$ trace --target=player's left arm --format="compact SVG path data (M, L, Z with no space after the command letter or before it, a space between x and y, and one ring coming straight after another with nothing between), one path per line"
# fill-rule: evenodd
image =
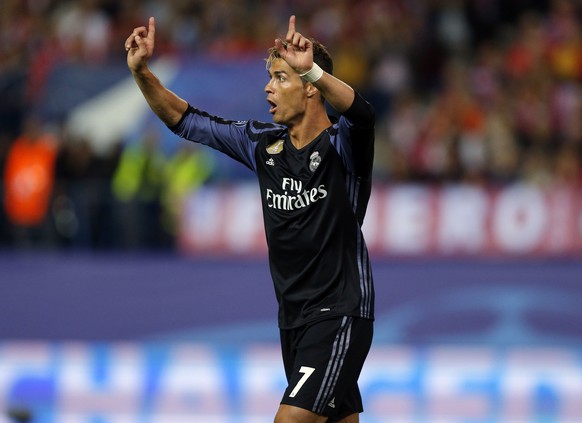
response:
M339 130L345 134L341 139L348 142L344 147L351 158L352 171L357 175L363 177L370 177L372 172L374 153L375 127L374 129L375 114L372 107L359 93L355 93L353 104L341 115L339 123Z
M320 92L329 104L332 107L337 111L342 114L346 111L353 105L355 98L355 93L352 87L334 76L326 72L323 72L322 77L312 84L320 91Z

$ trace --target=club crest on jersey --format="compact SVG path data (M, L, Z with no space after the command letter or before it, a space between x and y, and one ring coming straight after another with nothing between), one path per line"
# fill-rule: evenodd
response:
M281 139L276 141L272 144L268 145L266 149L269 154L278 154L283 150L284 140Z
M309 168L311 172L315 172L319 166L322 160L320 155L318 154L320 153L316 151L310 155L310 161Z

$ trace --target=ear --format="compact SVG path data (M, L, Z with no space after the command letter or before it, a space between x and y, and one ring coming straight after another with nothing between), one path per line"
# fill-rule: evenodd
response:
M306 93L308 98L314 97L315 95L319 93L319 90L312 84L308 82L305 87L306 89Z

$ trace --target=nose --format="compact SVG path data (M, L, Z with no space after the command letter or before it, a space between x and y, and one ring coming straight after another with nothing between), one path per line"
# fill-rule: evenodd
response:
M267 93L273 93L272 87L271 84L271 79L266 85L264 88L264 91Z

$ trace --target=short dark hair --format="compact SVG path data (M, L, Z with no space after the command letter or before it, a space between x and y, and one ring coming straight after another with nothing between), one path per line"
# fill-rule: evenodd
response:
M333 61L329 53L324 45L312 38L308 39L312 42L313 46L313 61L322 69L329 74L333 74ZM266 60L267 69L269 68L274 59L281 58L280 54L274 46L268 50L269 55Z

